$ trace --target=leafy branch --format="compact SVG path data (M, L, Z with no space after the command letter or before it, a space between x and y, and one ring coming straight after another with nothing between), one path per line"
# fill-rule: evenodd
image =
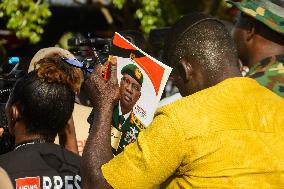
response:
M48 19L51 15L48 4L47 4L41 0L37 0L37 3L32 0L3 0L0 4L0 17L7 18L7 23L6 25L8 29L15 31L17 37L21 39L29 39L30 43L35 44L41 40L41 36L44 32L43 28L46 24Z
M161 26L165 25L165 21L162 17L162 7L159 0L132 0L133 3L134 1L139 3L139 6L136 11L134 16L140 20L141 26L142 31L146 34L148 34L149 33L151 29ZM119 9L122 9L126 3L131 3L130 0L113 0L113 5Z

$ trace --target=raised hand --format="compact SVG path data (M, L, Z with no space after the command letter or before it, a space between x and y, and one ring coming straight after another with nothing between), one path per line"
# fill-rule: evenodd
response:
M102 76L103 74L103 67L102 65L98 65L95 67L95 71L93 72L88 80L86 80L86 85L89 92L89 97L92 104L95 109L101 109L105 107L110 105L113 107L118 101L120 96L119 91L119 87L117 79L117 59L114 57L112 57L109 63L110 63L110 74L108 79L104 80Z

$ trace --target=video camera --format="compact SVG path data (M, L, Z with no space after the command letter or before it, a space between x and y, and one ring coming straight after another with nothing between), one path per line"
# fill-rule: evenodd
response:
M78 67L82 68L83 71L85 76L88 76L85 74L91 73L94 68L97 64L103 64L107 61L112 49L112 39L110 38L91 38L89 35L87 38L82 36L78 36L72 38L68 40L68 46L70 46L70 52L74 54L77 59L83 64L79 66L77 64L77 68ZM75 66L72 62L68 62L71 64Z

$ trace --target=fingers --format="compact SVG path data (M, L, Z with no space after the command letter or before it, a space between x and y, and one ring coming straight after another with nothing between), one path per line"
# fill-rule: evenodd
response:
M96 65L92 74L91 75L92 78L92 75L99 76L101 78L102 78L103 68L103 66L101 64L97 64L99 65Z
M117 57L115 56L111 56L110 58L110 62L112 66L115 65L117 65Z
M110 66L111 66L110 70L111 68L110 81L111 83L116 84L118 82L117 79L117 59L116 57L112 57L110 61Z
M102 80L103 66L99 64L95 66L94 70L90 76L87 80L86 83L88 87L90 87L94 84L91 83L104 82L100 80Z

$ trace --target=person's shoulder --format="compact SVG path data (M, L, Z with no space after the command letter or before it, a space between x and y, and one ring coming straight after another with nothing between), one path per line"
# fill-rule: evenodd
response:
M59 158L65 161L76 162L80 161L81 157L81 156L70 151L65 149L65 148L59 145L52 143L42 143L44 144L39 144L37 148L40 149L44 148L46 150L41 150L41 152L39 153L46 154L52 153L54 154Z
M9 152L6 152L8 153L2 154L0 156L0 166L1 166L7 163L8 162L13 161L14 158L17 158L17 152L13 151Z
M277 68L280 64L281 64L279 68L282 69L284 61L284 53L283 55L279 55L268 57L265 58L259 61L251 67L249 73L248 72L249 77L251 75L257 74L258 77L259 73L263 73L267 71L277 71L277 70L273 68ZM273 69L271 70L272 67ZM282 68L281 66L282 64Z
M261 85L269 89L275 93L283 98L284 96L284 71L283 73L284 67L284 55L275 55L277 56L268 57L260 61L251 68L247 76L254 79Z
M246 106L246 103L243 103L246 98L253 101L258 96L254 93L257 91L261 91L265 90L254 80L250 78L240 77L227 79L213 86L195 93L191 95L184 97L170 104L164 106L157 110L156 115L162 114L179 120L183 122L188 121L192 122L195 120L201 122L204 118L209 119L210 117L214 117L223 115L229 108L234 111L241 106ZM191 120L187 120L189 116Z
M63 161L71 162L75 162L73 163L77 165L81 158L79 155L67 150L61 146L53 143L40 143L42 144L38 144L28 145L24 148L9 152L0 156L0 166L10 162L28 161L37 160L46 155L47 156L55 155L58 158Z
M230 85L232 85L228 83L237 83L234 81L225 80L225 81L213 86L199 91L195 93L179 99L171 103L166 105L159 108L157 112L160 113L171 113L175 114L182 113L185 111L189 111L194 109L195 113L200 108L210 105L210 100L208 99L214 99L215 103L219 98L216 97L218 97L222 91L227 90ZM236 79L231 79L234 80L238 80Z
M30 150L36 151L34 156L41 162L42 160L47 163L49 163L53 166L58 165L64 166L67 165L68 169L69 172L73 174L77 174L79 171L81 156L65 149L65 148L59 145L52 143L44 143L40 144L36 144L32 145Z
M174 102L182 98L181 94L179 92L171 96L165 98L161 100L160 101L158 105L158 109L159 108L166 105Z
M4 168L9 174L9 175L12 173L16 173L20 170L26 169L29 165L31 165L35 166L35 163L37 159L35 156L36 152L28 151L12 151L1 155L0 158L0 167Z
M128 123L131 125L135 125L137 127L141 130L145 129L146 128L145 126L133 112L132 111L127 119L130 121Z

